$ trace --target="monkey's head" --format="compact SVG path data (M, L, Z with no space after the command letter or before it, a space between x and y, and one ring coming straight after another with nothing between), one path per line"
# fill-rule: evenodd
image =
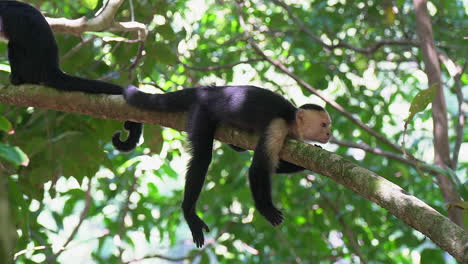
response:
M307 104L300 106L296 113L296 127L299 138L305 140L310 141L314 141L322 143L327 143L331 136L331 119L327 111L322 107L318 105L312 104Z

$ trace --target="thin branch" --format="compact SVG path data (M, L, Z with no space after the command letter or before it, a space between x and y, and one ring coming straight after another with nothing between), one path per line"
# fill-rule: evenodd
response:
M92 205L92 201L93 199L91 195L92 184L92 180L91 177L88 181L88 188L86 192L85 206L82 212L81 212L78 224L75 227L66 241L58 252L54 255L54 259L56 259L66 250L68 245L73 239L78 232L82 224L86 218L89 212L89 210Z
M116 72L112 72L98 79L103 80L108 80L118 76L124 72L131 71L133 71L138 65L143 56L144 46L145 42L143 41L141 41L139 45L137 53L131 64L124 68Z
M266 55L253 39L253 38L247 28L244 19L241 4L238 4L239 19L240 25L245 29L245 34L250 37L246 40L254 50L263 58L268 61L274 66L295 80L298 84L307 89L338 111L358 126L381 141L389 146L399 153L403 153L403 151L400 147L395 144L391 142L385 137L381 135L372 129L361 121L345 110L345 108L340 105L335 101L329 98L323 93L312 86L300 78L292 72L282 63L278 60L272 58Z
M130 208L130 200L131 196L135 191L137 187L137 179L138 179L135 173L133 173L132 180L131 184L128 186L127 191L127 196L125 201L122 205L120 209L119 217L118 218L120 223L118 235L121 241L123 236L125 232L125 218ZM119 251L119 259L122 259L122 256L124 252L124 248L120 245L118 245Z
M458 117L456 131L456 138L452 156L451 164L451 168L455 170L457 167L459 154L461 146L463 142L464 134L465 116L466 112L463 105L464 103L464 94L463 96L461 77L465 70L468 64L468 62L465 62L465 65L462 66L456 63L452 60L443 52L439 52L438 55L440 61L444 64L446 69L449 74L453 79L455 84L455 90L457 98L458 104Z
M408 159L402 156L392 152L385 151L379 148L375 148L368 145L362 142L358 143L335 139L337 138L333 138L329 141L332 143L339 144L337 145L353 148L360 149L370 153L378 155L404 163L410 165L416 169L418 165L423 171L429 172L434 175L439 173L441 171L432 169L430 165L426 164L422 161L414 158ZM438 183L433 179L429 177L426 177L435 184L438 185Z
M383 46L393 45L404 46L419 46L419 43L417 41L409 40L384 40L373 43L370 47L366 48L362 48L356 47L342 40L339 40L339 43L335 45L329 45L322 41L319 37L312 33L309 29L299 18L295 16L293 12L289 6L283 2L279 0L273 0L275 3L285 9L291 19L299 26L300 30L312 39L316 43L322 46L330 51L337 48L346 48L354 51L360 53L367 55L371 55Z
M386 179L364 168L358 166L340 156L322 149L294 140L287 140L280 154L281 159L303 167L327 177L386 209L391 213L406 223L430 238L435 243L455 257L458 261L462 261L465 247L468 243L468 232L454 223L420 200ZM179 130L186 130L186 113L166 113L151 111L142 111L127 105L121 95L95 95L76 92L64 92L38 85L30 85L14 86L10 85L5 87L0 87L0 103L22 106L29 106L88 115L96 117L123 121L128 120L136 122L157 124ZM225 143L235 145L245 149L254 149L259 137L223 124L215 133L215 138Z
M133 263L155 258L173 262L178 262L186 260L192 260L194 259L206 251L206 249L210 247L210 243L208 242L203 248L199 250L195 253L194 254L180 257L171 257L159 254L154 254L135 259L129 261L123 262L121 263L126 264Z
M452 168L455 169L457 168L461 146L463 142L464 137L465 119L466 112L464 108L463 98L464 98L463 92L462 89L461 74L460 74L454 78L455 80L456 92L458 103L458 119L456 131L456 136L455 145L453 150L452 161Z
M328 198L326 194L322 194L321 197L325 202L328 208L330 208L332 212L336 217L339 223L342 225L344 234L347 238L350 247L358 257L360 259L360 263L368 264L366 263L368 263L361 250L357 240L355 232L353 230L348 224L345 218L345 214L343 214L341 210L338 207L336 201L332 201ZM306 180L310 181L309 179Z
M60 60L63 61L67 59L77 52L78 51L84 46L90 42L94 41L97 37L98 36L92 36L89 38L87 38L83 40L74 47L68 51L65 55L62 56Z
M205 67L201 67L191 66L184 63L180 60L179 61L183 66L191 70L200 71L215 71L223 69L228 69L232 68L237 65L242 64L249 64L255 62L262 61L266 61L262 58L254 58L252 59L242 60L234 63L222 65L209 66Z

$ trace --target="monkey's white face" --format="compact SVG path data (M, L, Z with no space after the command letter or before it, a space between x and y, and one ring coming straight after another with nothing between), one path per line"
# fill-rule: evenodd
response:
M331 136L331 119L328 113L319 111L299 109L296 115L296 119L297 127L299 133L303 140L320 142L321 143L327 143Z

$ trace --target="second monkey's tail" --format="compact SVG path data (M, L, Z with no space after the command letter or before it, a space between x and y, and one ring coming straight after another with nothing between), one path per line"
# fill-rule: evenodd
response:
M124 88L123 93L125 99L127 103L135 107L145 110L157 111L166 112L183 112L189 110L190 106L196 101L196 89L191 89L191 88L163 94L155 94L145 93L138 90L138 88L132 85L130 85Z

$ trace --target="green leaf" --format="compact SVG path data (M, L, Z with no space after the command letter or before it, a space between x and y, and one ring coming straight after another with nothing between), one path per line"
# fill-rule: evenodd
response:
M97 7L98 1L99 0L82 0L82 4L87 8L93 10Z
M429 103L433 101L436 91L436 85L433 85L427 89L420 91L414 98L411 104L409 111L409 117L408 117L406 122L410 122L416 114L424 110L425 110Z
M168 65L172 65L176 63L177 62L177 58L175 54L169 45L162 43L158 43L154 44L154 49L157 53L154 56L156 61L160 62L160 63Z
M160 153L162 149L164 141L162 137L162 128L159 126L155 125L145 124L144 132L144 136L145 142L143 143L151 149L151 153Z
M21 149L17 147L13 147L6 144L0 143L0 157L1 157L10 162L16 165L28 166L29 162L29 158L28 157Z
M421 255L421 263L442 263L446 262L444 260L443 254L440 250L434 249L424 249Z
M164 163L161 167L160 170L162 170L165 174L166 175L173 179L177 179L178 177L178 175L176 171L172 169L173 168Z
M175 40L176 35L172 28L170 24L162 24L164 25L157 26L155 29L155 31L159 33L165 40Z
M12 130L12 126L8 119L4 118L6 117L0 116L0 130L2 130L6 132L8 132Z

